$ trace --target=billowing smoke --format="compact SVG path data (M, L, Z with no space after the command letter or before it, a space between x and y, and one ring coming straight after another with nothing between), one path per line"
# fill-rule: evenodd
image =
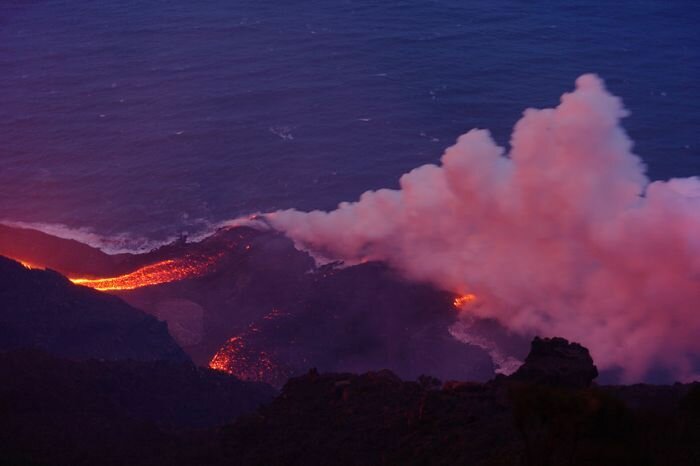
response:
M356 203L341 203L335 212L281 210L268 216L269 222L305 247L329 257L353 261L379 260L388 262L408 278L430 282L457 293L475 293L479 298L462 310L464 315L496 319L512 331L548 336L559 335L588 345L600 368L622 367L626 381L642 380L651 368L663 367L680 379L693 378L700 347L700 178L648 182L642 161L631 152L632 144L619 123L627 114L620 100L607 92L598 76L584 75L577 80L575 91L563 95L560 105L553 109L527 109L513 131L510 154L495 144L487 130L473 130L463 135L443 154L440 165L424 165L400 177L400 189L365 192Z

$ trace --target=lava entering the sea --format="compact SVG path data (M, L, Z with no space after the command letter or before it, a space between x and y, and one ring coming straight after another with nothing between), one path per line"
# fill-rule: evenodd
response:
M212 266L219 256L211 257L188 257L165 260L148 265L129 273L115 277L101 278L69 278L73 283L89 287L101 291L130 290L147 286L152 286L195 277L203 274Z

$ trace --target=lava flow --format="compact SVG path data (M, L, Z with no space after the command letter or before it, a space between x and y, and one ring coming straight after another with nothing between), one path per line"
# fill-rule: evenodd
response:
M261 330L256 323L251 323L246 331L239 335L231 338L221 347L209 362L209 368L234 375L241 380L263 382L280 387L284 384L291 374L289 368L279 363L273 353L257 348L256 344L249 344L249 339ZM262 318L266 321L272 321L289 315L285 312L276 308Z
M268 383L277 386L281 386L290 375L274 362L272 357L265 351L259 351L249 348L242 336L237 336L229 339L226 343L214 356L209 363L209 368L231 374L242 380Z
M476 295L470 293L468 294L461 295L455 298L453 302L454 307L462 309L461 308L468 303L473 302L476 300Z
M165 260L148 265L126 274L115 277L101 278L69 278L73 283L89 287L101 291L107 291L128 290L167 283L195 277L204 274L218 258L218 255L213 257L189 257Z
M21 260L17 260L18 262L26 268L29 269L43 269L43 267L41 267L29 262Z

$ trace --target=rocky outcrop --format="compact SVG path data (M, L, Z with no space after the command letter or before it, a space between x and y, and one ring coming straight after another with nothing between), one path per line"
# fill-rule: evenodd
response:
M281 465L285 464L324 465L395 465L484 464L494 457L494 448L497 444L501 453L508 455L517 437L507 405L500 400L492 387L480 383L439 389L435 379L424 377L419 381L404 381L388 370L375 371L359 375L347 373L321 374L313 370L306 375L290 379L279 397L252 416L244 417L222 432L221 466L230 460L242 465Z
M535 337L531 345L531 349L523 365L507 379L557 387L578 388L584 388L589 387L594 379L598 376L598 372L589 353L588 349L577 343L571 343L562 338L543 338Z

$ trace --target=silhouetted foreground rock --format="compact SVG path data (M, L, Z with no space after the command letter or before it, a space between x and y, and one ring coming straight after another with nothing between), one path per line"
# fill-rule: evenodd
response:
M359 374L321 374L313 370L288 382L279 396L270 403L224 427L202 427L218 424L272 396L269 388L243 383L227 376L173 362L68 362L33 353L0 354L0 464L65 465L98 465L246 466L319 465L361 466L385 465L584 466L657 465L692 466L700 465L700 384L693 385L570 388L501 377L488 383L446 382L425 376L416 381L403 381L387 370Z
M218 464L256 465L529 465L700 465L700 385L609 387L589 387L597 372L586 348L559 338L542 339L536 338L523 369L511 377L500 377L488 383L448 382L442 385L434 378L422 377L416 382L404 382L387 370L363 374L319 374L315 371L289 381L279 397L253 415L244 417L222 431Z
M594 379L598 376L598 372L589 353L588 349L576 343L571 343L562 338L542 338L536 337L531 344L531 349L524 363L515 373L510 376L510 380L516 380L559 387L580 388L589 387Z
M499 454L510 455L517 442L517 433L513 427L506 400L492 386L479 384L458 384L446 389L435 389L430 379L422 378L422 382L404 382L389 371L370 372L362 375L344 374L318 374L313 371L306 375L291 379L277 399L251 416L244 417L222 433L222 458L236 458L236 464L249 465L333 465L477 464Z
M276 393L269 385L241 381L231 376L206 369L197 368L189 362L88 361L78 362L58 359L41 352L28 351L0 352L0 464L26 464L100 464L174 464L185 460L177 455L183 445L194 434L182 435L183 429L212 427L233 421L239 415L250 412L273 398Z
M0 256L0 350L27 348L42 349L54 354L74 359L115 359L190 361L187 356L170 336L165 323L127 304L117 297L75 285L58 273L46 270L30 270L17 262Z

